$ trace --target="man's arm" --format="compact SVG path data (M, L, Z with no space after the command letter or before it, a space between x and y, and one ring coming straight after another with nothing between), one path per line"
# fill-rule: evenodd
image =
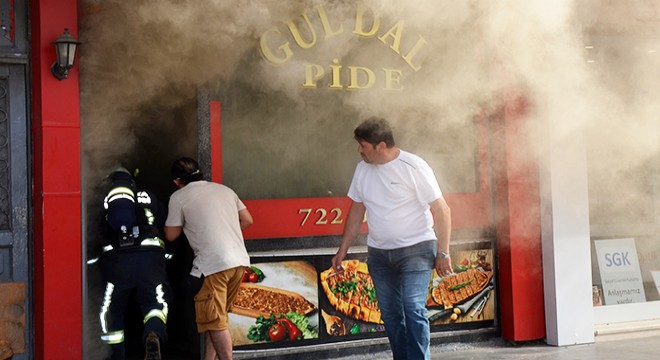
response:
M251 214L247 209L244 209L239 211L239 221L241 229L243 230L249 226L253 224L253 218Z
M366 209L363 203L353 201L349 210L344 228L344 229L340 246L336 254L332 259L332 264L335 271L341 273L343 270L341 264L347 254L352 243L357 236L363 221Z
M444 198L442 196L429 204L434 214L434 229L438 238L438 246L437 251L449 254L449 247L451 232L451 212L449 207ZM440 260L440 257L436 257L435 268L439 275L445 276L451 273L452 271L451 261L449 257Z
M165 236L168 241L173 241L175 240L181 235L182 231L182 226L165 226L164 229Z

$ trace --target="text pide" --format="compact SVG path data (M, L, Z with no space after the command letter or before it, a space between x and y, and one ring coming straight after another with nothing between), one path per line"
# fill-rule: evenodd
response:
M423 68L416 58L428 43L420 34L412 34L406 31L402 19L389 27L381 26L381 19L369 8L361 3L356 5L353 30L347 30L348 26L339 19L331 18L322 3L303 12L300 19L290 20L281 25L266 30L260 37L259 49L264 59L273 65L282 65L292 59L296 51L312 50L322 38L328 39L349 31L355 36L363 38L375 38L392 51L406 63L409 68L416 72ZM327 82L330 89L364 90L379 86L386 90L403 90L403 70L399 68L385 68L373 69L363 64L343 64L335 57L328 64L304 63L300 73L304 80L301 87L313 89L323 80Z

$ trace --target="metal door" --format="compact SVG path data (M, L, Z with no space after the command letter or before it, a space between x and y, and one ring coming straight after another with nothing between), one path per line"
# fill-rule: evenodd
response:
M4 311L0 311L0 324L5 323L4 330L0 330L0 353L10 351L15 354L14 359L21 359L29 353L28 336L29 299L27 295L30 276L29 271L28 217L27 196L28 192L27 155L26 98L24 66L0 64L0 290L2 294L0 304Z
M27 71L29 62L27 52L28 44L26 28L27 22L26 1L0 1L0 359L7 355L13 355L12 359L28 359L32 357L31 332L32 334L30 289L31 277L30 248L28 226L29 218L28 197L29 193L28 128L28 81Z

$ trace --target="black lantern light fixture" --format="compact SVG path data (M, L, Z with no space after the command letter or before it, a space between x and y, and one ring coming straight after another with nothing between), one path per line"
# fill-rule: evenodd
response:
M68 77L69 70L73 67L77 48L80 43L69 33L68 28L65 28L63 34L58 39L53 42L55 46L57 58L56 62L51 67L51 71L58 80L62 80Z

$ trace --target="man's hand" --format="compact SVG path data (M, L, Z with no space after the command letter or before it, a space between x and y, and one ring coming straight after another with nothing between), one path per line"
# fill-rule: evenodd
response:
M432 210L434 218L434 229L438 238L438 253L443 252L449 255L449 247L451 232L451 211L443 196L429 203L430 207ZM435 269L440 277L446 277L452 275L453 271L450 256L443 257L437 255L435 262Z
M451 264L451 258L449 257L444 258L436 257L435 264L435 269L440 276L443 277L447 277L452 275L453 274L453 270Z
M342 237L341 243L336 254L332 259L332 265L335 272L339 274L343 273L342 261L344 260L353 241L355 239L362 224L362 220L364 217L366 209L363 203L353 201L349 210Z
M342 262L346 256L346 252L345 252L340 249L337 253L332 259L332 265L334 272L338 274L342 274L344 270L342 266Z

